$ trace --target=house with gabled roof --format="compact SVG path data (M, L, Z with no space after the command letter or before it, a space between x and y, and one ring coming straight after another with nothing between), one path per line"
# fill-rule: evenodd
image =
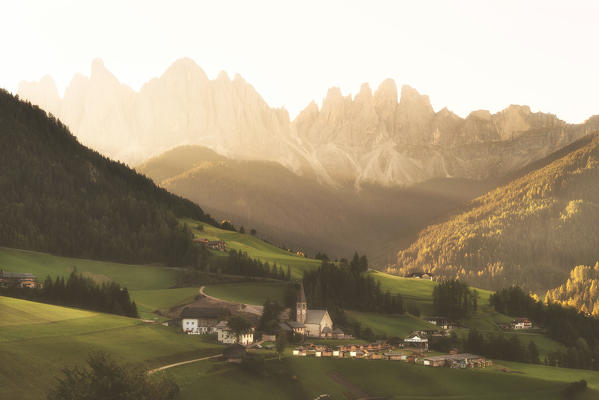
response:
M217 308L187 307L185 307L182 311L179 318L181 319L181 326L183 331L188 334L208 334L214 332L220 316L221 310Z

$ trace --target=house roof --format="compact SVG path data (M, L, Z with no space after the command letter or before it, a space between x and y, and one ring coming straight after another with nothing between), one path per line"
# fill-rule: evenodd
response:
M518 323L528 323L531 321L527 318L519 317L517 318L515 318L513 322Z
M306 319L305 324L320 324L322 321L325 315L328 314L327 310L307 310Z
M342 334L344 333L341 329L337 328L336 327L333 331L333 333L338 334Z
M219 322L218 322L216 326L214 327L217 329L228 329L228 321L224 320Z
M211 308L189 307L185 307L182 311L180 315L181 318L196 318L217 319L220 314L220 309L216 308Z
M429 340L425 338L425 339L418 337L420 336L415 335L415 336L404 339L404 342L419 343L429 342L427 341Z
M437 356L433 356L424 358L425 360L436 361L451 360L455 361L468 360L477 359L481 359L485 358L481 356L468 353L460 353L462 354L443 355Z

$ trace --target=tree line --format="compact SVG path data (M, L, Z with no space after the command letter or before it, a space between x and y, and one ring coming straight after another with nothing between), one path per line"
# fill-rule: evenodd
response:
M289 266L285 267L272 264L250 257L247 253L240 250L230 249L226 257L219 255L214 255L202 246L194 246L193 253L190 257L194 261L184 268L177 271L176 281L178 286L185 286L193 284L204 284L216 281L222 280L222 275L235 275L247 277L252 277L267 278L287 281L291 281L291 270Z
M398 294L393 295L388 291L382 291L380 281L375 281L373 277L366 274L368 267L367 258L356 253L350 263L343 259L337 264L324 260L318 269L304 272L303 283L309 307L334 309L343 308L364 311L401 314L406 312L402 296Z
M131 300L127 289L112 281L107 283L98 284L92 279L73 271L65 282L64 277L58 277L54 280L48 276L45 280L42 288L21 288L17 286L0 287L0 295L25 299L39 302L64 306L71 306L100 312L116 314L131 317L139 317L136 304Z
M472 289L464 282L456 280L446 280L435 286L433 290L433 307L435 315L442 316L447 318L452 321L470 317L477 310L478 300L478 292L474 289Z

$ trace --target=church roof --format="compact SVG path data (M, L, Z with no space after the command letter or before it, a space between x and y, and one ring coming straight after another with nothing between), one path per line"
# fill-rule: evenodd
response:
M296 321L287 321L287 325L291 326L290 327L295 329L299 328L303 328L305 327L303 323Z
M306 303L306 299L303 284L303 280L300 285L300 289L298 293L297 299L297 303Z
M305 324L320 324L327 313L327 310L307 310Z

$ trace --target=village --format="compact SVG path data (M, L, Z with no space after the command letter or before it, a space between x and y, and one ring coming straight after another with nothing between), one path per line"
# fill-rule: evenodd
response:
M480 355L459 352L455 349L446 354L429 351L429 338L436 336L448 336L451 330L457 328L457 324L440 317L428 317L426 321L437 326L437 330L417 330L401 340L381 340L371 343L352 343L352 336L333 326L333 322L327 310L315 310L307 308L307 303L302 284L297 296L295 321L287 314L281 312L278 334L256 333L254 326L241 333L234 333L226 320L222 318L222 310L214 308L185 307L181 312L180 317L177 321L184 333L193 335L214 334L219 343L233 345L229 351L225 352L229 361L240 361L246 349L273 348L278 335L301 337L301 341L292 349L291 354L296 357L356 359L400 361L432 367L467 368L483 368L492 365L492 361ZM516 318L506 329L518 330L531 328L532 324L526 318Z
M408 336L400 340L381 340L371 343L352 343L353 336L334 326L328 311L324 309L309 309L304 291L303 284L300 285L295 306L295 318L291 318L289 310L281 313L278 318L278 328L276 333L256 332L255 320L262 313L262 309L249 310L252 314L247 326L240 328L230 327L231 310L218 306L219 302L200 307L191 305L180 308L176 318L163 324L180 327L182 333L192 335L214 335L218 343L231 345L223 351L226 360L239 362L248 349L273 349L278 334L301 339L291 351L293 357L357 359L401 361L409 363L433 367L466 368L482 368L492 365L492 361L480 355L459 352L454 348L447 354L429 351L429 339L436 336L448 336L452 330L459 328L456 323L441 317L433 317L423 318L429 323L435 325L437 329L412 331ZM0 286L14 286L22 288L43 288L41 284L32 273L16 273L0 270ZM511 323L499 325L505 330L527 330L533 327L531 322L526 318L515 318ZM202 245L222 251L227 248L225 242L202 239ZM429 274L414 274L413 279L433 279Z

